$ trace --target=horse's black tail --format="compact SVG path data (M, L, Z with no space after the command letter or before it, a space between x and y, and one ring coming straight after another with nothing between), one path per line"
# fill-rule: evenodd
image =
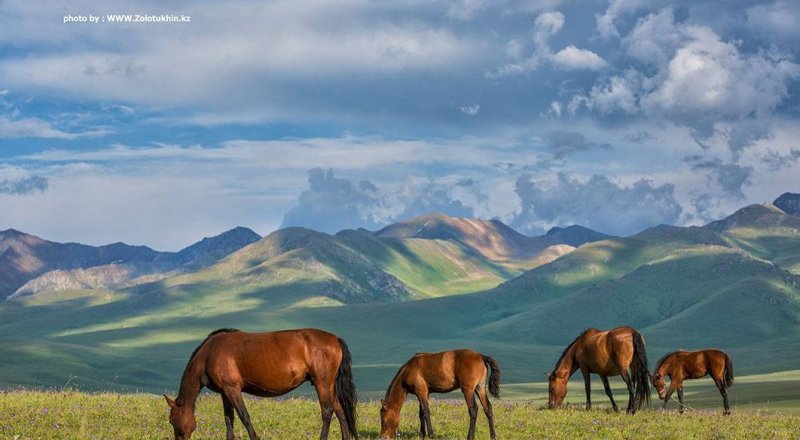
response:
M489 356L482 355L483 359L485 363L490 369L489 383L489 391L493 397L500 398L500 369L499 365L495 359Z
M634 331L633 335L634 349L634 357L631 372L634 389L634 401L636 409L640 409L645 401L649 404L651 391L650 386L650 374L648 370L648 363L644 340L639 332Z
M343 421L347 426L353 438L358 438L356 408L358 399L357 392L352 376L351 365L351 355L348 347L344 340L337 338L342 351L342 359L337 374L335 382L335 392L340 405L345 415L345 421L340 420L340 425Z
M729 355L725 354L725 363L724 380L724 384L726 389L732 385L734 381L734 373L732 360Z

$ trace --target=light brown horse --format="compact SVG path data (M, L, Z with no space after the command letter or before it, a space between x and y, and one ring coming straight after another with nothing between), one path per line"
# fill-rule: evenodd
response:
M714 349L706 349L695 351L677 351L666 354L658 361L652 379L660 399L664 400L662 408L666 408L668 402L673 392L677 390L680 414L684 412L683 389L683 380L688 379L695 379L710 375L723 398L724 415L731 415L727 395L727 389L733 384L734 378L732 359L724 352ZM670 387L665 391L664 376L670 376Z
M400 411L408 393L416 395L419 402L420 433L423 438L427 435L433 438L434 432L430 417L428 397L430 393L445 393L458 389L462 391L469 412L470 422L467 439L473 440L478 409L476 399L480 400L485 414L488 418L491 438L496 439L493 417L492 406L487 395L487 389L495 397L499 397L500 368L497 362L492 358L471 350L462 349L435 353L419 353L414 356L400 368L389 386L385 397L381 402L381 424L380 439L392 439L396 434L400 418Z
M549 384L549 408L560 407L567 393L567 382L574 372L580 369L585 382L586 400L586 408L591 409L591 373L599 375L615 412L619 410L607 380L609 376L621 375L629 391L628 413L633 414L640 408L645 400L649 403L650 393L648 365L644 339L635 329L625 326L606 331L601 331L593 328L586 330L573 341L563 352L552 373L546 373Z
M165 395L170 411L169 421L173 427L176 440L188 440L196 427L194 414L196 398L203 386L222 395L227 439L233 440L234 409L246 428L251 440L258 440L242 397L242 392L263 397L273 397L286 394L308 380L315 386L322 413L322 427L320 438L327 439L330 423L334 412L340 423L342 439L357 438L356 419L357 393L352 380L350 351L344 341L331 333L315 329L306 329L261 333L247 333L234 329L220 329L211 333L193 352L182 377L178 396L174 401Z

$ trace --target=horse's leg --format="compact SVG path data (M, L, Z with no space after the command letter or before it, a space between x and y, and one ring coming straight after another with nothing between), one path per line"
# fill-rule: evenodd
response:
M490 431L490 438L493 440L496 438L496 435L493 418L493 410L491 402L488 397L486 389L486 385L485 383L481 386L479 386L478 397L480 401L485 414L488 420Z
M632 379L628 370L622 368L621 373L622 378L626 385L629 393L629 400L626 412L630 414L634 414L636 410L634 400L634 390L633 386Z
M684 404L683 395L683 388L682 386L677 389L677 393L679 405L679 414L683 414L685 408Z
M714 381L719 390L719 391L723 398L724 411L723 414L726 415L730 415L729 402L728 404L727 390L724 384L722 377L718 378L714 377Z
M332 398L334 412L338 420L340 425L341 435L342 440L350 440L351 435L355 435L358 433L352 433L348 424L344 410L341 405L336 395L332 385L331 384L332 389L331 393L333 397Z
M425 431L423 423L427 426L427 433L428 437L433 438L435 437L431 419L429 403L429 393L427 385L418 384L414 390L414 394L417 396L420 407L421 419L421 432L423 439L425 436Z
M322 380L314 380L314 385L317 392L319 404L321 409L322 427L320 434L320 440L326 440L328 437L330 425L334 412L332 385L324 384ZM347 424L340 419L340 425L342 425L342 433L345 432L344 426Z
M475 429L477 417L477 403L475 400L475 387L468 388L466 387L462 387L462 392L464 396L468 409L470 420L469 428L468 433L467 440L473 440L474 438Z
M591 401L591 379L589 369L585 367L580 369L583 376L585 382L586 404L586 410L590 410L592 406Z
M665 394L664 401L662 405L662 409L666 409L669 400L670 400L671 396L673 393L678 387L677 383L671 380L670 385Z
M232 404L228 398L224 394L221 394L222 398L224 413L226 428L226 440L234 440L234 408Z
M427 436L426 427L426 418L425 411L421 402L420 400L419 405L419 412L420 430L420 434L423 439Z
M225 395L234 407L239 417L246 429L251 440L260 440L251 422L250 417L243 400L241 392L239 389L229 387L224 390Z
M612 391L607 376L600 376L605 390L606 395L608 396L611 402L612 406L614 412L618 412L619 410L618 406L615 401L613 397Z

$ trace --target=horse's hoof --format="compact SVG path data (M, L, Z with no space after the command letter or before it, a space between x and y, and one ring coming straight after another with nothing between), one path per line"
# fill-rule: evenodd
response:
M732 415L731 414L730 411L725 411L724 410L723 415L728 416Z

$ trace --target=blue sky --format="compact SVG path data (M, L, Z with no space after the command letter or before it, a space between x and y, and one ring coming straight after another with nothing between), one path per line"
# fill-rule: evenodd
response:
M0 0L0 229L12 227L55 240L100 244L119 240L173 250L240 224L264 234L283 226L301 225L329 232L348 227L375 228L401 218L432 211L500 220L533 235L554 226L578 223L612 234L629 234L660 223L699 224L725 215L746 204L770 201L785 191L800 191L799 5L789 1L528 0L394 1L228 1L224 2ZM191 16L191 23L64 23L64 15L179 14Z

